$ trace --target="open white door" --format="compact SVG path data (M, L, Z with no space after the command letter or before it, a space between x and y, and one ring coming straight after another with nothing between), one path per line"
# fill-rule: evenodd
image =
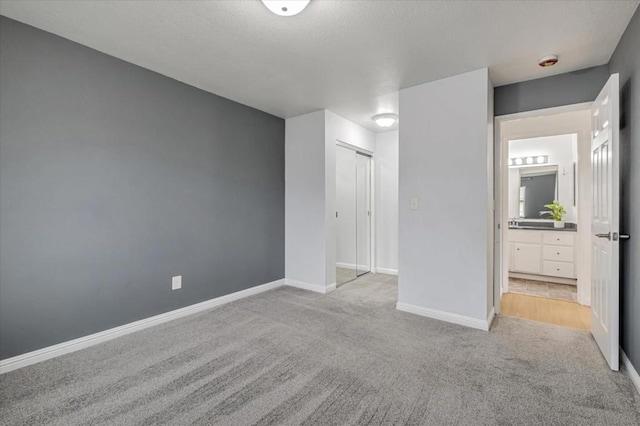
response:
M619 367L619 207L619 177L620 173L619 156L619 74L612 74L592 106L592 136L591 152L593 191L592 240L591 332L611 369L617 371Z

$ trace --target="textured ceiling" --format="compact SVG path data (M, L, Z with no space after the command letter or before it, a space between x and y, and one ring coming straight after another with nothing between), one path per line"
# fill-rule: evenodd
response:
M378 132L370 117L376 113L397 111L397 90L403 88L489 66L494 85L500 85L542 77L607 63L639 1L345 1L313 0L299 16L283 18L272 14L257 0L201 1L78 1L4 1L0 2L0 14L61 36L208 91L285 118L325 108ZM548 53L559 53L561 62L553 68L543 69L537 66L537 58Z

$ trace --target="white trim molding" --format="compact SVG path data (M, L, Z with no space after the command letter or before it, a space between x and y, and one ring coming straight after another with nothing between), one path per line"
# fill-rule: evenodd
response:
M390 275L394 275L397 276L398 274L398 270L396 269L384 268L380 267L376 267L376 273L386 274Z
M487 331L490 330L492 323L495 317L495 307L492 307L489 313L487 320Z
M640 375L634 367L631 362L622 348L620 348L620 356L623 364L628 375L635 387L639 394L640 392Z
M0 374L2 374L92 346L101 343L138 331L176 319L200 312L250 296L258 294L284 285L285 280L281 279L272 282L260 285L178 309L89 335L27 353L0 361Z
M422 316L447 322L465 326L485 331L489 331L490 323L489 318L492 320L494 310L492 309L488 319L484 320L461 315L437 310L406 303L398 302L395 308L398 310Z
M285 285L315 292L320 293L324 293L322 294L333 292L336 288L336 282L326 286L319 284L315 284L289 279L285 279Z

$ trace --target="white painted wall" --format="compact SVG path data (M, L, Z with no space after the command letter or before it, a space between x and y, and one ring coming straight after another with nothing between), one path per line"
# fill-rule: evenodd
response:
M285 120L285 278L290 281L295 281L299 284L322 291L330 290L335 284L336 248L336 223L335 219L336 193L336 139L370 151L375 152L375 137L374 133L327 110L323 110Z
M399 132L395 130L376 134L375 141L375 184L376 192L375 197L376 233L376 268L378 272L398 274L398 162Z
M492 271L490 265L492 248L491 211L492 183L491 179L492 149L492 92L487 68L405 89L400 91L399 172L399 308L479 328L486 328L493 301ZM419 197L420 210L409 210L410 197Z
M326 180L325 171L325 120L326 114L324 110L285 120L285 278L291 280L324 288L327 282L326 261L327 257L326 242L325 191Z
M565 220L572 222L577 221L577 209L574 205L573 182L573 163L577 161L577 134L572 134L559 135L535 138L509 140L509 158L543 155L549 155L548 162L545 166L558 166L558 200L564 206L567 213ZM520 170L536 166L509 167L509 218L518 218L518 200L520 181Z

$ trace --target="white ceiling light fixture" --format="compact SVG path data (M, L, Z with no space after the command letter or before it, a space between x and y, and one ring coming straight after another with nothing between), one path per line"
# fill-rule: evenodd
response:
M376 122L377 125L384 128L392 126L398 119L398 115L394 113L385 113L381 114L373 115L372 120Z
M296 15L303 11L306 7L309 4L310 0L262 0L263 4L272 12L278 15L287 17Z

